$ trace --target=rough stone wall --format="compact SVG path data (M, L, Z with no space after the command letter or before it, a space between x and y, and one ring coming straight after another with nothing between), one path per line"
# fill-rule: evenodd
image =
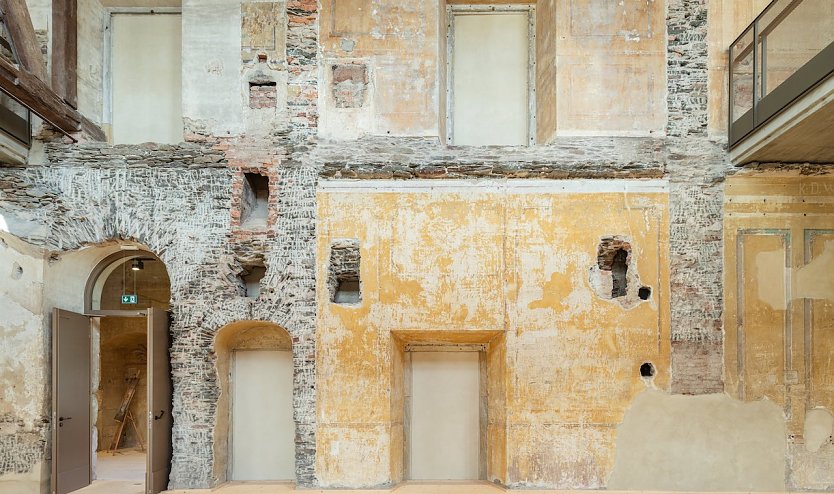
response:
M12 233L33 245L57 252L114 239L131 239L145 244L164 261L171 279L173 320L171 358L174 381L174 448L170 484L172 488L211 487L213 430L218 387L211 342L217 330L233 321L254 319L274 322L292 334L296 364L295 403L299 451L297 458L299 485L314 484L315 414L314 330L315 310L313 261L315 189L318 172L289 161L271 169L281 193L276 205L277 215L274 227L262 232L234 232L232 228L231 199L233 175L220 145L199 144L127 146L47 144L48 165L17 169L0 168L0 207ZM269 268L259 300L247 299L226 276L241 260L261 255ZM43 460L45 435L31 447L4 454L4 461L19 470ZM14 445L29 439L25 433L2 435L4 444Z
M0 168L0 208L13 234L55 253L114 238L138 239L162 257L171 274L174 320L172 359L175 384L175 420L171 487L206 487L212 485L212 447L218 390L211 344L218 329L235 320L269 320L287 329L293 338L295 366L294 406L297 429L297 477L300 486L316 486L315 461L315 231L316 187L320 176L331 178L669 178L670 184L671 328L672 332L671 391L694 394L722 392L722 220L723 180L729 170L724 143L707 138L707 3L703 0L667 0L667 121L665 138L557 137L551 145L528 148L444 148L433 139L381 138L342 142L314 142L318 124L318 3L313 0L289 0L286 5L286 60L270 51L267 60L286 64L286 126L266 128L267 138L221 137L243 130L243 116L212 122L224 109L186 114L189 144L166 146L47 145L47 167ZM45 458L49 424L20 428L18 417L4 415L0 425L0 473L25 471ZM237 188L244 172L251 169L270 175L270 218L264 231L246 231L235 224ZM238 76L236 67L224 67L222 57L196 55L183 62L195 78L185 82L186 111L213 98L210 90L226 91L226 85L199 86L197 78ZM261 260L268 268L258 300L244 299L235 278L251 260ZM195 2L185 1L184 18L193 17L184 30L184 46L193 47L200 39L192 27L203 20ZM356 96L366 75L351 77L345 102ZM240 60L254 65L258 52L244 42ZM282 111L283 81L277 80L275 110ZM271 101L256 94L254 111L265 111ZM245 28L249 14L258 17L259 7L242 6ZM238 7L226 5L210 19L213 23ZM249 89L236 78L230 87ZM211 44L201 47L202 55L216 48ZM276 3L262 8L274 12Z
M707 61L707 3L703 0L668 0L667 5L667 151L666 169L671 185L670 243L672 270L671 278L672 354L672 391L676 393L695 394L723 392L722 365L711 365L722 358L723 318L722 224L723 179L729 168L725 144L709 140L707 136L708 108ZM691 377L693 370L703 372L696 378Z

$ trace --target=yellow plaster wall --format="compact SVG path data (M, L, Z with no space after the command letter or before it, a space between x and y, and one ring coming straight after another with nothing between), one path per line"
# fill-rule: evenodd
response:
M327 262L318 263L317 393L318 399L317 474L323 486L375 486L399 481L402 460L401 349L392 344L392 330L402 342L488 343L487 363L489 415L488 424L487 478L508 484L565 487L602 487L613 466L614 431L634 396L648 386L668 388L669 358L668 266L668 194L664 189L645 192L597 192L591 182L587 191L564 192L555 180L539 192L509 185L505 188L456 185L419 186L399 189L397 185L339 190L325 187L318 192L318 259L328 259L331 240L357 238L361 246L362 303L357 306L332 305L326 297ZM600 299L590 287L589 272L595 261L601 236L622 235L630 240L640 284L652 287L652 298L626 310L620 302ZM639 365L650 360L659 371L652 384L640 378Z
M831 317L834 304L834 283L830 280L834 266L834 174L804 174L797 171L752 171L728 179L725 194L725 359L726 389L732 396L748 401L766 399L777 403L785 413L794 488L822 488L834 484L834 476L820 468L834 452L834 445L829 441L819 452L805 450L806 414L819 407L834 412L834 325Z
M563 135L661 135L665 125L666 74L665 5L664 0L540 0L496 3L535 3L537 7L536 53L538 141L545 144L557 132ZM364 134L406 136L438 136L445 129L446 69L446 2L417 0L322 0L320 43L323 56L322 75L325 85L320 95L322 136L334 138L354 138ZM332 96L331 65L339 63L359 63L368 65L368 93L362 108L337 108Z
M442 11L445 17L445 5L435 2L420 0L321 0L320 45L324 59L325 81L330 81L328 70L332 63L354 61L368 65L369 92L363 108L336 108L333 102L329 83L322 93L322 116L325 135L347 136L368 133L379 135L437 136L439 119L438 70L438 54L445 41L439 35Z
M556 31L557 129L561 135L656 135L662 133L665 125L666 72L665 1L661 0L556 0Z

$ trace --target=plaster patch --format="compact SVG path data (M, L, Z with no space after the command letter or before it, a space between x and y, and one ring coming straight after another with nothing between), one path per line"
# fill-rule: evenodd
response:
M802 298L834 300L834 278L830 274L834 265L834 242L830 241L824 244L824 248L821 254L817 256L808 264L796 271L797 291L797 298Z
M786 428L782 410L771 401L745 403L721 394L694 396L670 395L654 390L647 390L636 397L617 430L615 466L606 488L613 490L733 491L785 491L784 473Z
M761 252L756 255L755 263L756 265L756 282L757 292L759 300L768 305L775 310L786 310L785 287L785 283L773 279L775 275L782 276L782 271L774 273L773 266L784 266L785 260L785 255L783 250L776 250L774 251Z
M823 408L810 409L806 414L804 433L805 443L806 449L811 452L817 452L827 442L832 441L832 433L834 433L834 415L829 411Z

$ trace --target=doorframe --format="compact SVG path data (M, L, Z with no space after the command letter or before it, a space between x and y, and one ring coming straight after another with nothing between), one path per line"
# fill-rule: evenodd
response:
M479 441L478 464L478 478L468 480L486 480L488 467L488 428L489 420L487 368L487 351L489 345L485 343L461 344L406 343L404 349L405 358L404 367L404 397L403 404L404 408L403 425L403 478L407 481L416 480L411 478L411 448L412 444L411 433L413 414L413 370L411 357L413 353L478 352L479 380Z
M474 4L446 4L446 46L445 50L446 66L446 93L445 124L446 134L444 138L447 145L454 145L454 50L455 40L454 19L456 15L471 14L497 15L513 13L527 13L528 29L527 35L528 43L528 57L527 76L528 80L527 103L527 138L525 146L531 146L536 144L537 130L536 75L536 4Z

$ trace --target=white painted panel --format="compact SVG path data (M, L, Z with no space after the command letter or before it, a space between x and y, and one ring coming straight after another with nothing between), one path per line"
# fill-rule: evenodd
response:
M183 0L183 116L215 135L237 135L243 132L243 88L241 80L241 2L225 0Z
M452 111L453 137L454 145L526 145L528 136L528 72L529 28L527 11L485 14L454 14L454 31L452 72L453 78Z
M239 351L234 353L234 366L232 376L232 470L231 474L232 480L293 480L295 476L294 438L295 430L292 414L292 383L293 377L292 354L288 351Z
M479 361L477 352L416 352L411 354L412 364L412 403L410 459L411 463L410 478L417 480L468 480L479 479Z
M112 16L112 45L113 143L133 144L146 142L177 143L183 141L183 129L181 96L182 90L181 76L182 72L181 15L173 14L117 14Z

